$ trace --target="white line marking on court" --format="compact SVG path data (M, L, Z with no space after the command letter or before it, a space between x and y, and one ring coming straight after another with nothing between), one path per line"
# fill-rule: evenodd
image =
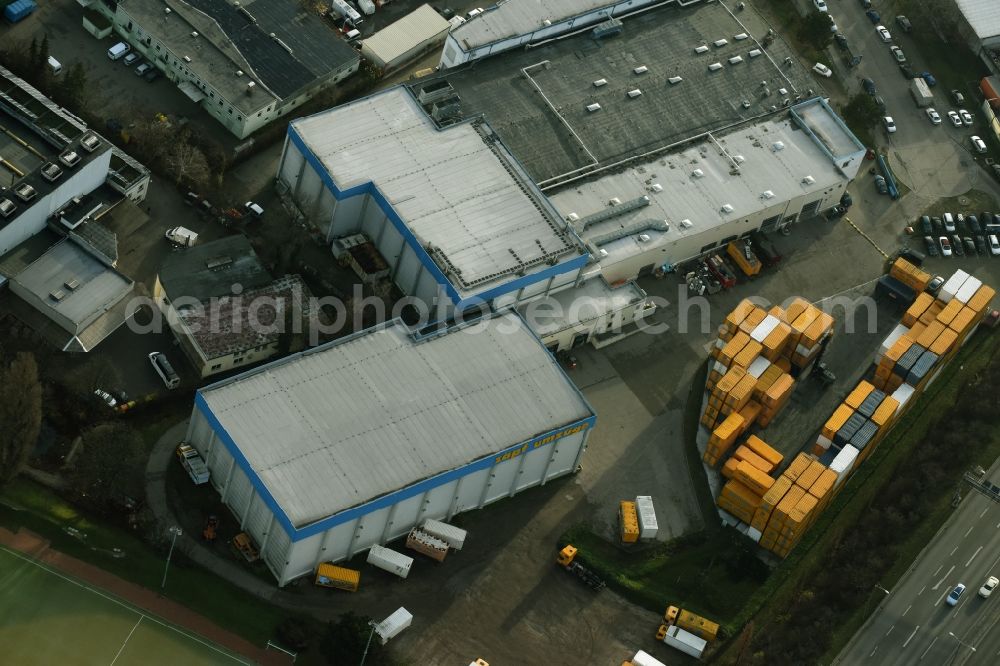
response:
M128 642L132 636L134 632L142 621L145 616L141 614L139 618L125 639L120 648L111 662L109 666L113 666L124 650Z
M954 569L956 565L952 565L948 572L936 583L932 590L937 590L944 581L950 574Z
M904 647L905 648L915 635L921 626L917 625L914 629L910 636L907 638L902 647Z
M931 643L920 657L921 661L924 658L931 649L936 642L937 638L936 636L935 636Z
M252 662L244 661L196 635L176 626L167 623L154 616L147 615L136 607L112 596L98 589L71 578L52 568L42 563L29 558L18 552L0 546L0 551L5 552L27 563L35 566L59 578L64 581L90 592L144 617L167 629L199 643L220 654L246 666L252 666Z
M983 546L980 546L970 558L966 565L967 568L979 553L982 550Z
M901 617L905 617L905 616L912 607L912 605L909 605L906 610L902 613Z
M887 636L890 634L894 627L894 625L892 625L886 633L885 636Z
M971 532L974 528L976 526L970 526L970 527L967 531L964 536L967 537Z

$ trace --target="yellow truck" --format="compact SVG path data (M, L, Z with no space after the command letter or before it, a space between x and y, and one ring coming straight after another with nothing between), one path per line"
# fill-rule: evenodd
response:
M353 592L358 590L360 579L360 572L328 563L321 563L316 569L315 583L317 586L328 587Z
M638 541L640 534L636 502L624 500L620 502L619 515L621 531L621 540L625 543L634 543Z
M710 621L703 617L675 606L668 606L664 616L664 624L668 626L676 626L707 641L715 641L719 628L718 624Z

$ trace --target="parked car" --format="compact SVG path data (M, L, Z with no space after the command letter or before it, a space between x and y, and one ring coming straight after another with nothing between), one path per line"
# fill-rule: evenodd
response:
M910 33L912 30L912 25L908 18L904 15L898 15L895 19L896 22L905 33Z
M954 233L956 230L955 220L953 216L950 212L945 212L942 216L945 231L949 233Z
M987 148L985 143L980 137L976 136L972 136L970 139L973 147L977 153L983 153L987 152Z
M133 64L140 59L140 55L136 53L132 52L124 56L123 61L124 65L129 67Z
M974 121L973 117L968 111L964 109L959 109L958 113L964 126L971 126Z
M153 67L150 63L144 62L139 64L134 71L135 75L142 77L150 71Z
M839 48L843 50L848 50L849 47L847 37L840 33L836 33L834 37L836 43Z
M939 250L937 244L934 240L932 236L926 235L924 238L925 245L928 256L933 257L937 257L939 254Z
M813 0L813 3L816 9L820 12L828 12L828 7L825 0Z
M988 598L1000 582L1000 579L994 576L990 576L979 590L979 597Z
M907 60L905 55L901 48L895 45L890 48L891 52L895 58L899 63L905 63Z
M969 215L965 220L970 232L974 234L981 234L982 232L978 219L975 215Z
M815 73L828 78L832 76L832 70L828 67L822 63L817 62L812 69Z
M990 234L988 237L990 252L994 257L1000 255L1000 242L995 234Z
M883 124L885 128L888 133L895 133L897 128L894 122L894 119L890 116L885 116L883 119Z
M928 71L925 71L920 74L921 79L922 77L929 87L935 87L937 82L935 77Z
M941 248L941 254L945 257L952 256L952 252L950 243L949 239L945 236L940 236L938 240Z
M874 179L875 185L879 194L888 194L888 191L886 179L881 175L876 175Z
M879 110L879 112L885 114L886 110L886 104L884 98L879 95L874 96L874 101Z
M968 236L962 238L965 251L970 256L977 256L977 247L972 238Z
M956 234L951 236L951 243L953 252L958 256L964 256L965 252L961 238Z
M904 78L908 80L916 78L915 74L912 69L908 63L899 63L899 69Z
M934 125L940 125L942 121L941 117L935 109L932 107L925 110L930 122Z
M954 127L962 127L963 125L961 118L957 112L953 110L949 110L947 113L949 119Z
M973 236L973 239L977 253L981 256L986 256L988 253L988 251L986 243L982 236Z
M952 591L947 597L946 602L950 606L955 606L965 591L966 587L964 583L959 583Z
M995 217L992 213L987 211L980 212L979 220L984 229L986 229L986 225L996 224Z
M933 227L934 233L941 234L944 230L943 223L940 217L935 216L931 218Z
M881 18L879 13L873 9L870 9L865 12L867 16L873 24L879 24Z
M991 165L991 167L995 176L999 179L1000 179L1000 164L995 163Z
M866 10L871 8L872 4L871 0L859 0L862 7L862 8L867 9Z
M116 399L112 395L106 391L99 389L94 390L94 395L111 408L115 408L118 404Z
M876 31L879 37L883 43L889 43L892 39L890 32L882 25L876 25Z
M877 89L875 83L872 79L868 78L863 78L861 82L863 88L866 93L873 96L877 94Z
M928 235L933 233L933 227L930 216L925 215L920 218L919 222L920 228L921 233Z
M157 68L153 67L142 77L148 82L151 83L162 77L160 72Z
M963 94L957 90L951 90L950 93L955 103L960 106L965 103L965 99Z

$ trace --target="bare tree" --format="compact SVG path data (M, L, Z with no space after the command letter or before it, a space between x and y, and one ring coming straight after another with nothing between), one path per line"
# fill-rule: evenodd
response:
M37 365L31 352L22 352L17 354L11 365L0 373L0 448L0 485L6 484L20 473L26 464L39 436L42 414L42 394Z
M185 141L175 143L165 159L165 166L168 173L174 178L177 185L186 183L197 188L203 187L211 182L212 173L204 153L198 148Z

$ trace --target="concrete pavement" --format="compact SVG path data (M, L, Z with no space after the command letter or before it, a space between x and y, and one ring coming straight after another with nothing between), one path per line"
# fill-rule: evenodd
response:
M921 554L907 573L886 596L876 611L836 660L836 664L850 665L862 663L907 666L915 664L996 664L1000 659L1000 637L990 631L1000 618L1000 598L983 599L976 594L987 577L1000 571L1000 505L968 489L959 507ZM945 599L958 583L965 583L967 589L955 607L948 606ZM987 477L995 483L1000 481L1000 464L994 464Z

